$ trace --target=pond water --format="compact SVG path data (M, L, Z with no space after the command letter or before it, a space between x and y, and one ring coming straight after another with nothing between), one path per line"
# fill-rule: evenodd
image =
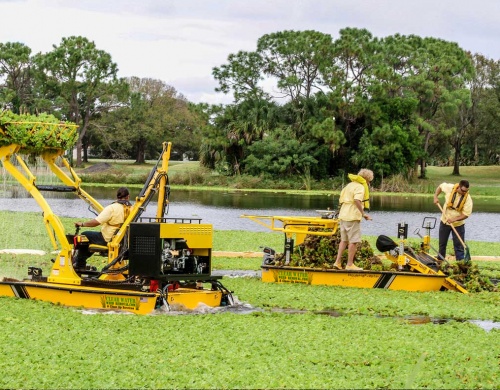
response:
M210 223L218 230L270 231L264 227L246 218L241 218L241 215L292 216L319 216L316 210L335 209L338 205L338 196L290 194L278 191L269 193L230 191L229 192L184 190L171 189L168 217L201 218L203 223ZM432 196L381 196L374 194L371 200L371 210L372 221L363 221L362 234L375 236L379 235L396 236L398 223L407 223L409 237L418 237L416 230L424 236L426 230L422 229L424 218L436 219L436 228L431 231L431 237L436 238L440 214L433 202ZM500 202L478 199L474 203L474 212L467 221L466 240L500 242ZM88 209L88 205L70 193L43 193L56 216L91 218L92 214ZM39 206L23 188L8 189L4 187L0 192L0 210L21 211L40 211ZM111 203L115 197L116 188L91 187L86 190L103 205ZM156 204L152 201L143 216L154 216ZM132 198L139 193L139 189L131 189Z
M239 301L237 297L233 295L234 304L229 306L211 307L205 305L201 305L197 308L192 310L176 310L163 307L154 311L153 315L167 315L174 316L225 313L226 312L236 314L245 315L257 312L264 312L265 309L253 306L247 303ZM336 318L345 315L337 310L327 310L315 311L274 307L267 309L274 313L296 314L298 315L311 314L324 315ZM408 316L403 318L399 317L394 317L405 323L413 325L419 325L431 323L437 325L445 324L457 320L433 318L426 316ZM474 324L488 332L494 329L500 329L500 323L488 320L466 320L457 322L466 322ZM103 314L128 315L133 315L128 312L97 309L83 309L81 312L88 315ZM243 276L248 278L248 275Z

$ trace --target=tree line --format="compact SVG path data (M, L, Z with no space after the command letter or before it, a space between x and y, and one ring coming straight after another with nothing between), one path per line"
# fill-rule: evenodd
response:
M32 55L30 47L18 42L0 43L0 108L22 114L50 113L62 120L69 120L79 125L79 136L76 146L77 166L88 160L88 152L100 157L132 158L142 164L147 158L156 159L161 148L162 141L169 140L175 144L177 155L197 154L201 140L202 117L191 103L171 86L160 80L134 77L118 78L118 65L113 62L110 54L97 48L95 43L83 37L72 36L64 39L49 52Z
M94 43L82 37L65 38L49 52L32 55L28 47L20 43L0 43L0 103L3 108L18 112L47 112L78 124L77 165L86 160L88 150L100 156L134 158L138 163L155 156L162 140L171 140L178 154L201 160L201 164L226 175L244 174L277 178L299 176L305 180L323 179L365 167L371 168L379 178L400 174L408 178L425 175L426 165L454 165L453 173L458 175L460 165L488 165L500 163L500 61L464 51L456 43L430 37L395 35L377 39L366 29L345 28L340 30L337 38L317 31L283 31L265 35L258 39L255 51L241 51L229 54L226 63L214 68L212 74L218 84L216 91L232 96L232 104L221 105L194 104L161 80L117 77L118 68L109 54L96 48Z

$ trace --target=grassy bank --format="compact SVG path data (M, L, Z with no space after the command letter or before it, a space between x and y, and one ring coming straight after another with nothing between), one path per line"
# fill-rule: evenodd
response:
M231 177L224 176L203 168L195 161L169 161L169 181L172 188L214 191L242 191L269 192L282 191L286 193L301 194L338 194L346 183L345 178L339 177L327 178L321 181L311 182L310 189L306 190L300 177L278 180L242 175ZM496 166L460 167L461 176L453 176L453 167L427 167L426 179L415 179L409 182L400 175L389 178L377 178L378 187L372 188L372 193L396 196L428 196L435 191L436 186L443 182L456 182L461 179L468 179L471 184L471 193L474 198L485 197L493 201L500 200L500 165ZM91 160L82 167L74 169L82 179L85 187L100 186L107 186L115 188L119 185L126 185L132 188L142 188L155 162L149 161L144 164L136 164L130 160ZM53 183L53 176L45 167L34 169L38 184ZM4 183L18 184L4 172L4 168L0 166L0 172L4 177Z
M0 228L2 232L0 236L0 249L9 248L18 248L37 249L50 252L52 248L40 213L30 212L20 212L0 211ZM258 232L221 230L215 232L213 250L218 251L259 251L259 246L270 246L280 251L283 246L283 234L275 232ZM500 242L466 241L473 256L500 256ZM67 232L71 233L75 230L74 223L82 219L77 218L61 217L61 221ZM375 243L377 236L364 236L377 253ZM417 238L409 238L408 243L419 243ZM432 238L431 246L437 247L437 239Z

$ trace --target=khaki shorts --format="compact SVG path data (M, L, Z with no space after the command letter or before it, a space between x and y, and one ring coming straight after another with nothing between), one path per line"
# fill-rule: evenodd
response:
M346 241L350 243L358 243L362 241L361 231L360 226L360 221L340 221L340 233L342 241Z

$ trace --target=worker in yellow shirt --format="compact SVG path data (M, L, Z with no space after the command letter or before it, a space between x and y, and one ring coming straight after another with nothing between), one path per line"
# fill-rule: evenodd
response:
M117 190L117 200L103 209L100 214L93 219L83 222L76 222L75 227L95 227L102 225L101 231L84 231L81 234L86 236L90 244L94 244L106 246L123 223L127 217L131 206L129 199L130 198L129 191L126 187L122 187ZM92 254L88 249L88 247L82 246L75 255L75 260L73 266L76 270L85 270L87 266L86 261Z
M446 249L450 233L452 234L455 257L457 261L464 260L465 254L465 250L462 244L465 240L465 220L471 215L473 206L472 198L469 193L469 182L466 180L462 180L457 184L443 183L438 186L434 194L434 203L439 204L439 194L445 193L445 201L439 229L439 254L442 259L445 259L446 253ZM457 237L456 232L461 237Z
M346 266L346 270L361 270L363 269L354 265L354 259L358 245L361 241L361 230L360 223L362 219L369 220L373 219L365 212L365 209L369 210L369 190L368 185L373 179L374 175L372 171L368 169L361 169L357 175L349 174L350 183L341 191L339 202L341 206L339 214L341 240L339 245L337 257L334 267L337 269L342 269L341 257L346 247L348 250L348 261Z

